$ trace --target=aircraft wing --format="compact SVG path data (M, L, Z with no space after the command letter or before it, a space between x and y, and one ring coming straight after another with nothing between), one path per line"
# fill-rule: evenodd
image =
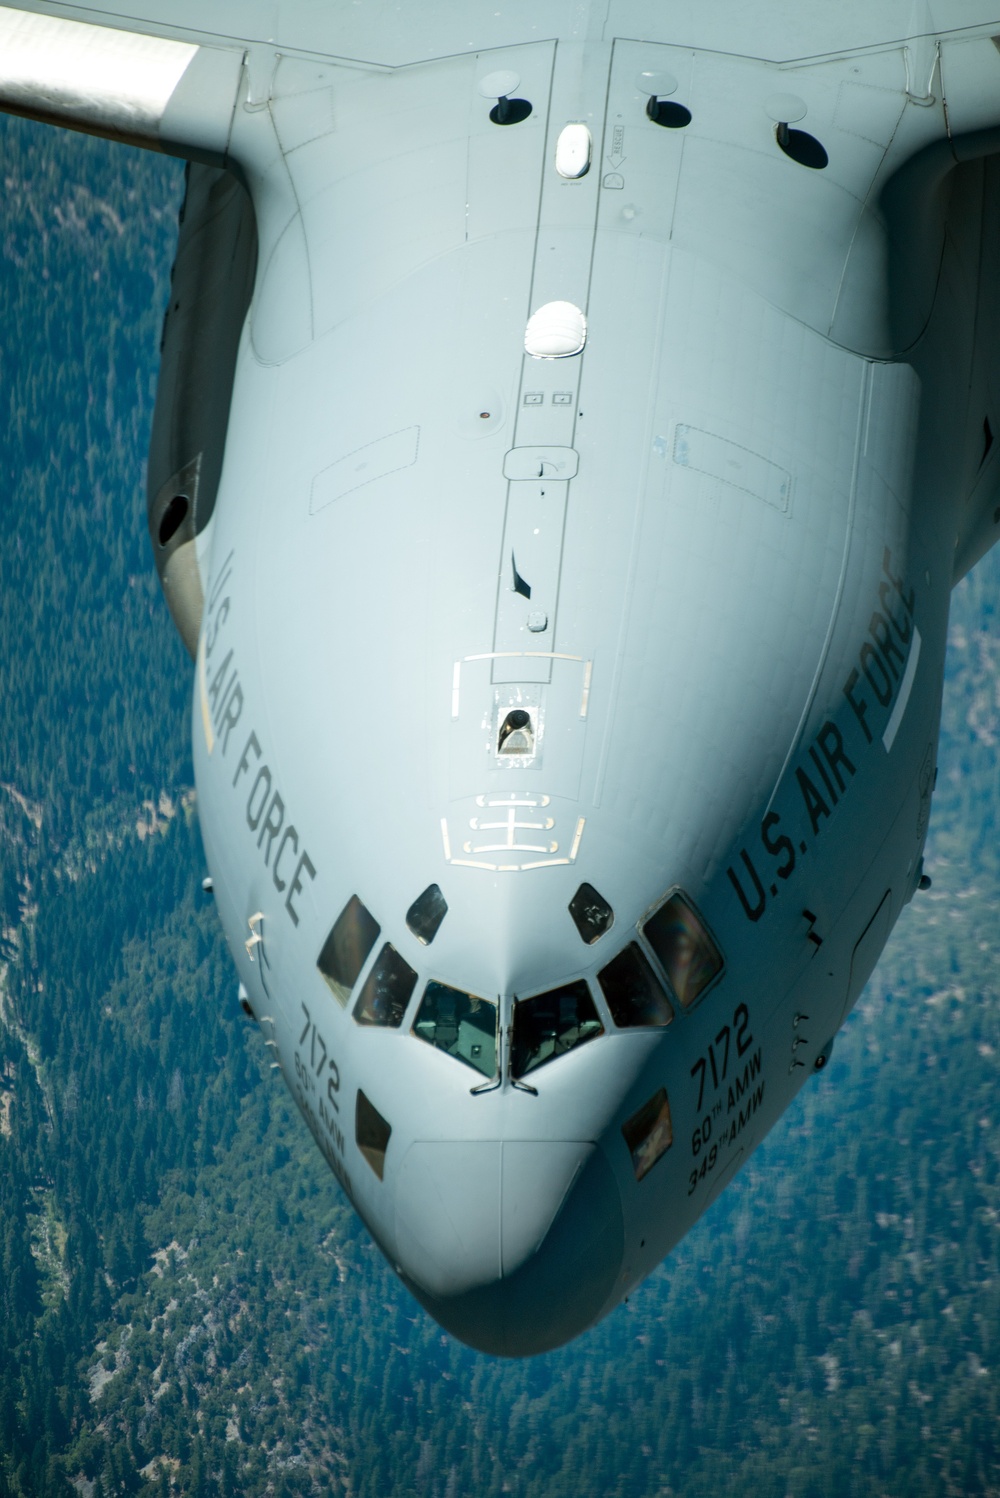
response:
M1000 122L1000 94L982 46L1000 31L1000 2L991 0L841 0L833 7L824 0L715 1L711 6L692 6L685 0L539 0L437 0L403 6L384 0L135 0L124 11L121 0L80 6L28 0L0 7L0 109L188 157L220 163L226 158L232 119L242 89L245 102L264 104L278 55L315 56L380 69L549 40L610 42L619 37L770 61L791 69L823 59L899 46L906 48L908 95L918 102L955 90L951 134L991 127Z
M504 0L426 0L404 6L389 0L132 0L96 0L84 5L62 4L57 0L26 0L12 8L205 45L265 47L392 67L465 51L481 51L554 38L607 41L620 37L788 63L855 50L879 49L917 37L951 38L1000 24L997 0L841 0L833 7L824 0L717 0L710 6L692 6L685 0Z

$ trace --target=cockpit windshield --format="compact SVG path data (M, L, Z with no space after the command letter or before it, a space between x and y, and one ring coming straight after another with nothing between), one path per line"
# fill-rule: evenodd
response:
M586 981L579 980L552 991L514 1002L511 1071L515 1077L520 1077L591 1039L603 1034L603 1027Z
M497 1029L497 1004L433 980L427 984L412 1031L415 1036L474 1068L486 1077L492 1078L496 1071Z
M620 1027L663 1026L670 1024L673 1018L673 1010L662 983L657 979L650 963L634 941L620 951L610 963L598 973L598 977L615 1024Z
M386 943L360 991L352 1013L359 1024L396 1028L400 1025L417 980L417 975L390 943Z

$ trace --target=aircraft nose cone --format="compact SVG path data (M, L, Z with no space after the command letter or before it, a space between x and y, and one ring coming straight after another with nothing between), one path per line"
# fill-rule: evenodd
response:
M402 1277L430 1314L459 1339L484 1352L517 1356L545 1351L567 1342L595 1319L613 1289L623 1256L624 1228L620 1196L609 1164L597 1145L576 1142L482 1141L413 1143L401 1164L396 1191L396 1240Z

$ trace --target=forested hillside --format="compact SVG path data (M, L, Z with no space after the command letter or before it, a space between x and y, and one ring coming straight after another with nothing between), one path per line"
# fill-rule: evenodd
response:
M257 1032L243 1020L214 911L204 896L188 747L189 664L160 599L145 532L142 474L181 180L176 164L9 119L0 123L4 186L0 264L0 686L0 1497L349 1494L353 1498L668 1498L1000 1493L1000 1137L996 1104L1000 1043L997 814L1000 729L1000 558L990 558L956 593L941 762L927 863L935 885L909 908L832 1061L679 1251L608 1321L566 1350L522 1364L475 1355L443 1335L401 1288L359 1226L268 1068Z

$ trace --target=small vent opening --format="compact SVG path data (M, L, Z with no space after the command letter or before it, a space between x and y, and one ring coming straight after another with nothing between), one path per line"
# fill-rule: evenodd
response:
M183 524L187 516L190 505L189 498L183 494L176 494L170 499L161 519L158 532L158 539L161 547L165 548Z
M793 160L806 167L817 170L825 168L828 164L828 154L819 140L807 132L792 128L786 123L777 123L775 130L777 142L784 153Z
M646 109L647 117L654 123L667 129L681 129L690 124L692 119L691 111L681 103L668 99L651 96L648 101Z
M530 102L522 98L501 97L490 111L489 118L495 124L504 126L517 124L527 119L532 114L532 106Z

